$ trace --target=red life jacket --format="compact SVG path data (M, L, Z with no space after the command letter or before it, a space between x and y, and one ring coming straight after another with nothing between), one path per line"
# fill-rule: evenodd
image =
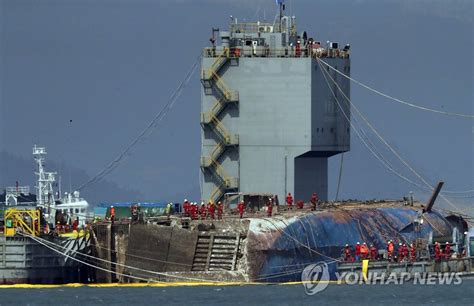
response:
M356 256L360 256L361 250L361 248L360 244L356 244L355 249L355 254Z

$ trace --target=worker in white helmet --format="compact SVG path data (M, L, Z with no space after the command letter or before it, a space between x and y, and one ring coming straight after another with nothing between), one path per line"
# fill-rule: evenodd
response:
M360 242L357 242L355 246L355 260L358 261L360 260L360 248L361 250Z

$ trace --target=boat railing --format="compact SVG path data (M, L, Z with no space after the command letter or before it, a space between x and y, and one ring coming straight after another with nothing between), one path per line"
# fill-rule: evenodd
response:
M30 192L30 187L28 186L19 186L17 187L6 187L6 193L9 194L13 194L17 195L22 194L29 194Z

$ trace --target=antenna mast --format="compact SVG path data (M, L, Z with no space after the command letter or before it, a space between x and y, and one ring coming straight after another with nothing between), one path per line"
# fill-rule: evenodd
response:
M43 207L48 206L48 213L51 205L55 203L53 188L53 184L55 181L55 177L57 173L53 172L44 172L44 166L45 158L47 154L45 147L38 147L35 145L33 149L33 155L38 167L38 172L34 172L38 176L36 190L37 188L37 201L38 205Z

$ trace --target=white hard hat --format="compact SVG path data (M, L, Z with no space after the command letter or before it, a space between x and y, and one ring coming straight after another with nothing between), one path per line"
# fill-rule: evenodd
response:
M184 199L184 202L188 202L188 200L186 199Z
M357 242L357 244L360 244L360 242Z
M112 208L115 206L111 205L111 209Z

